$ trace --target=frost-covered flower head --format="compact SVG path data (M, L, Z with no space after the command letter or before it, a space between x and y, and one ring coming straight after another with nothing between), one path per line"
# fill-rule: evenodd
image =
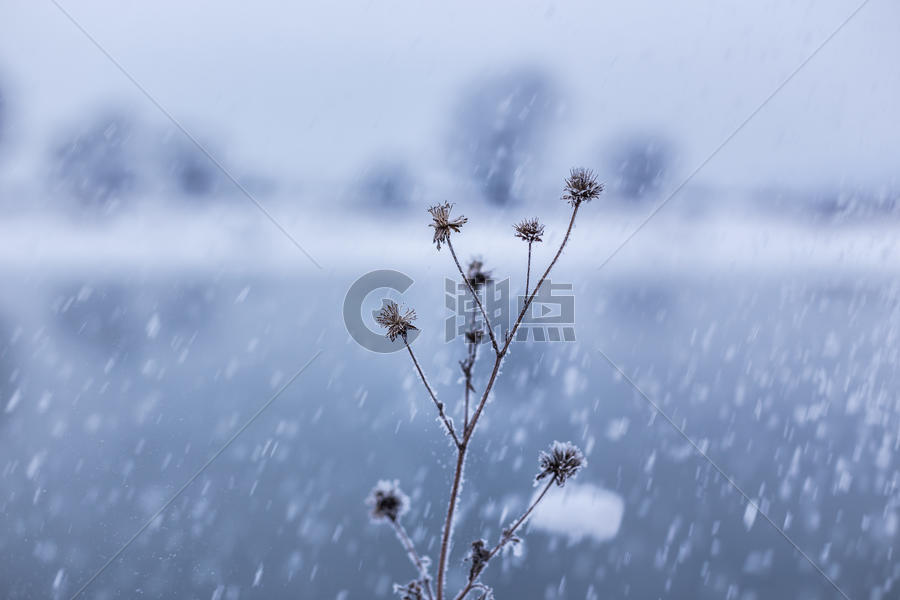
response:
M463 224L467 222L467 217L461 216L454 219L450 219L450 212L453 205L447 202L433 206L427 209L432 216L434 222L428 225L434 228L434 236L433 241L440 251L441 244L449 241L451 232L459 232Z
M469 577L469 581L475 581L486 566L491 557L491 554L484 539L478 539L472 543L470 552L466 560L471 562Z
M405 585L394 584L394 593L400 596L400 600L424 600L425 596L423 590L422 585L418 580L414 580Z
M485 284L491 277L491 272L484 269L484 264L481 260L473 259L468 266L466 277L472 287L477 289Z
M568 479L575 477L579 470L588 464L580 449L570 442L553 441L549 452L542 451L539 458L539 467L541 471L536 477L536 482L547 476L551 476L558 486L562 487Z
M534 218L535 219L524 219L519 223L513 226L516 232L515 236L529 243L541 242L544 231L544 225L540 223L538 219Z
M480 344L484 337L484 330L472 329L465 332L465 337L466 343L471 344Z
M399 487L398 481L380 480L373 489L365 502L372 507L372 515L373 519L378 520L386 519L394 522L409 510L409 498L402 491Z
M376 322L387 330L386 336L393 342L399 336L406 342L408 330L418 330L411 322L417 318L414 309L409 309L404 312L396 302L388 300L384 302L382 308L376 316Z
M581 168L573 168L565 181L565 189L562 199L566 200L573 206L577 206L586 201L590 201L597 198L604 189L604 185L598 182L596 176L592 170Z

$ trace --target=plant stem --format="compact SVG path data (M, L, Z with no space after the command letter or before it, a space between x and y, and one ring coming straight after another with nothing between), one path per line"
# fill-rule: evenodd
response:
M439 415L456 445L460 447L460 441L451 423L445 413L443 403L439 402L435 394L429 384L408 342L404 339L405 344L411 358L422 381L435 405L438 410Z
M469 280L463 271L460 263L450 240L448 239L446 243L449 248L454 261L466 285L473 296L477 305L481 312L495 352L499 353L499 348L491 324L484 307L477 293Z
M501 366L517 330L529 307L560 256L570 237L578 210L580 204L575 204L565 235L556 254L531 293L527 298L521 311L502 348L497 347L488 322L488 326L496 353L493 369L478 405L463 431L462 438L457 444L458 454L445 524L443 532L438 570L437 589L437 600L443 600L446 565L448 557L452 524L455 513L468 445L494 385ZM452 246L448 241L455 263L477 301L477 296L463 273ZM479 306L486 320L484 308L478 300ZM540 498L546 493L545 489Z
M505 544L509 542L514 536L515 531L524 523L539 503L541 502L552 486L556 482L555 477L551 477L539 495L526 511L515 521L513 525L504 532L496 546L490 552L488 560L497 554Z
M415 547L402 524L395 520L389 520L397 536L404 548L409 558L417 570L420 578L423 582L428 599L433 600L433 595L430 583L431 579L425 564L416 552Z
M469 405L470 394L471 384L471 375L469 371L466 374L465 390L464 411L464 432L468 427Z
M458 448L458 455L450 497L449 505L442 535L441 548L438 570L437 587L437 600L442 600L443 596L445 573L454 515L461 484L463 468L467 449L467 443L463 442Z
M569 239L574 226L575 220L580 204L574 206L568 227L563 240L553 259L538 282L530 296L527 297L522 309L519 314L517 319L509 334L505 344L502 350L502 354L505 354L530 305L539 291L541 287L558 260Z
M463 432L468 427L469 409L470 392L475 390L472 383L474 365L477 359L477 353L478 341L468 343L468 355L466 360L460 362L461 367L465 377L465 384L464 421L464 427Z
M531 259L532 255L532 243L533 242L529 241L528 246L528 257L526 277L525 295L527 299L530 280Z
M514 536L515 531L524 523L536 507L543 499L555 482L555 477L552 477L547 483L539 495L524 513L514 522L512 526L503 532L499 541L490 552L486 562L479 576L487 567L490 561ZM461 600L477 585L477 580L473 580L468 582L466 586L457 596L455 600Z

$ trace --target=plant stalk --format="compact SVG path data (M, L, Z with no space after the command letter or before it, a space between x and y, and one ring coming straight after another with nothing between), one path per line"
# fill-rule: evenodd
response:
M476 291L469 280L464 273L460 263L450 240L448 239L446 243L449 248L454 261L463 280L474 298L476 303L480 310L484 319L490 338L493 347L495 352L499 353L499 348L491 324L484 307Z
M457 445L457 458L442 538L436 590L437 600L443 600L447 561L450 548L450 537L457 504L468 446L494 385L501 366L516 332L535 297L562 253L571 235L580 203L574 206L565 235L555 255L530 295L527 295L526 300L502 348L498 348L496 341L485 311L477 295L463 272L452 246L448 240L452 256L463 278L473 295L485 319L496 354L493 369L478 405L463 431L462 436ZM514 527L518 527L532 510L532 506ZM539 498L541 500L549 488L549 484Z

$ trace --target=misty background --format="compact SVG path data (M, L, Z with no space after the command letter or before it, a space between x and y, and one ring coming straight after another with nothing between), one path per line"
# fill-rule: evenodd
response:
M523 288L525 254L510 225L535 214L548 226L535 268L547 264L569 216L559 194L570 166L592 167L608 189L584 209L553 279L574 284L577 342L516 345L505 366L469 460L451 568L453 586L462 582L468 541L496 535L530 499L538 452L557 438L583 447L590 465L566 491L579 507L565 524L548 512L530 524L521 553L496 562L483 576L500 598L837 598L841 595L608 364L605 353L700 446L851 599L886 600L898 593L900 403L895 365L900 357L898 158L900 154L898 6L871 0L830 39L858 2L464 2L441 6L400 1L316 4L162 1L153 3L4 2L0 15L0 586L7 598L70 598L245 421L318 350L324 350L305 373L85 591L85 598L386 598L415 574L390 532L369 522L363 500L378 478L398 479L414 502L406 524L421 551L436 560L453 455L405 356L372 354L356 345L344 329L340 310L348 286L371 269L397 269L417 282L401 298L419 313L417 352L444 402L458 409L460 342L445 344L443 280L456 272L448 255L433 248L425 207L447 199L470 219L455 245L464 260L480 255L497 277Z

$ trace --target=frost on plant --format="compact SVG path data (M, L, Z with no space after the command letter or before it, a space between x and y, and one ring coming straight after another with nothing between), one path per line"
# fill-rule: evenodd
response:
M540 223L537 218L531 219L524 219L519 223L513 226L517 237L529 243L541 242L544 231L544 225Z
M469 577L469 581L475 581L483 570L491 556L486 540L480 539L472 543L470 553L467 560L471 562Z
M411 323L417 318L414 309L402 310L400 306L395 302L391 301L386 301L381 310L376 317L376 322L383 327L387 329L387 336L391 341L395 341L397 337L401 337L405 342L409 331L418 329Z
M531 250L534 243L541 242L545 227L537 218L526 219L514 225L515 236L528 244L525 284L525 300L515 321L504 339L496 339L478 292L491 277L482 260L474 258L464 271L450 238L468 221L464 216L451 217L452 204L446 202L429 208L432 220L429 226L434 229L433 242L439 250L444 243L448 246L455 266L477 308L467 318L469 326L463 339L466 349L465 357L459 362L464 378L464 390L461 402L454 410L462 413L462 428L458 429L430 384L408 340L408 331L414 329L415 312L390 301L385 303L376 320L385 329L388 339L402 338L414 366L454 446L455 462L439 539L436 581L432 582L429 557L421 556L401 523L401 518L408 509L408 498L400 490L396 481L380 481L368 498L374 520L391 524L419 577L393 589L404 600L464 600L470 593L476 599L487 600L494 597L493 590L480 580L492 560L506 545L518 543L517 532L554 485L561 487L587 465L583 453L570 442L555 442L539 456L539 470L534 483L547 480L536 498L520 516L503 530L497 542L491 546L484 538L472 542L466 560L470 563L465 585L455 594L447 594L447 575L454 523L457 516L463 472L470 444L516 333L532 303L560 257L571 236L580 205L598 198L604 187L589 169L576 168L565 179L562 199L568 201L572 208L568 224L558 249L536 284L531 288ZM481 391L476 385L476 367L482 364L488 368ZM478 349L486 334L492 344L487 356L479 356ZM478 313L484 318L478 323Z
M570 442L564 442L554 441L549 452L542 451L539 460L539 466L542 470L536 477L536 482L548 476L561 488L568 479L574 478L581 468L585 467L587 463L580 449Z
M592 170L581 168L571 169L570 176L566 179L565 192L562 198L568 201L573 206L577 206L584 202L590 201L597 198L604 189L603 184L598 182L596 177Z
M380 480L375 486L367 499L367 503L372 507L372 519L379 520L385 519L394 522L407 512L409 508L409 498L402 492L397 481Z
M400 600L424 600L426 597L422 585L418 580L414 580L405 585L394 584L394 591L400 598Z
M434 234L433 241L436 245L439 251L442 243L449 242L451 232L459 233L462 226L467 222L467 218L463 216L451 219L450 214L453 205L446 202L445 203L433 206L427 210L432 216L434 222L428 226L434 228Z
M471 286L477 289L485 285L486 282L491 279L491 272L485 269L483 261L474 258L470 263L467 270L466 276Z

